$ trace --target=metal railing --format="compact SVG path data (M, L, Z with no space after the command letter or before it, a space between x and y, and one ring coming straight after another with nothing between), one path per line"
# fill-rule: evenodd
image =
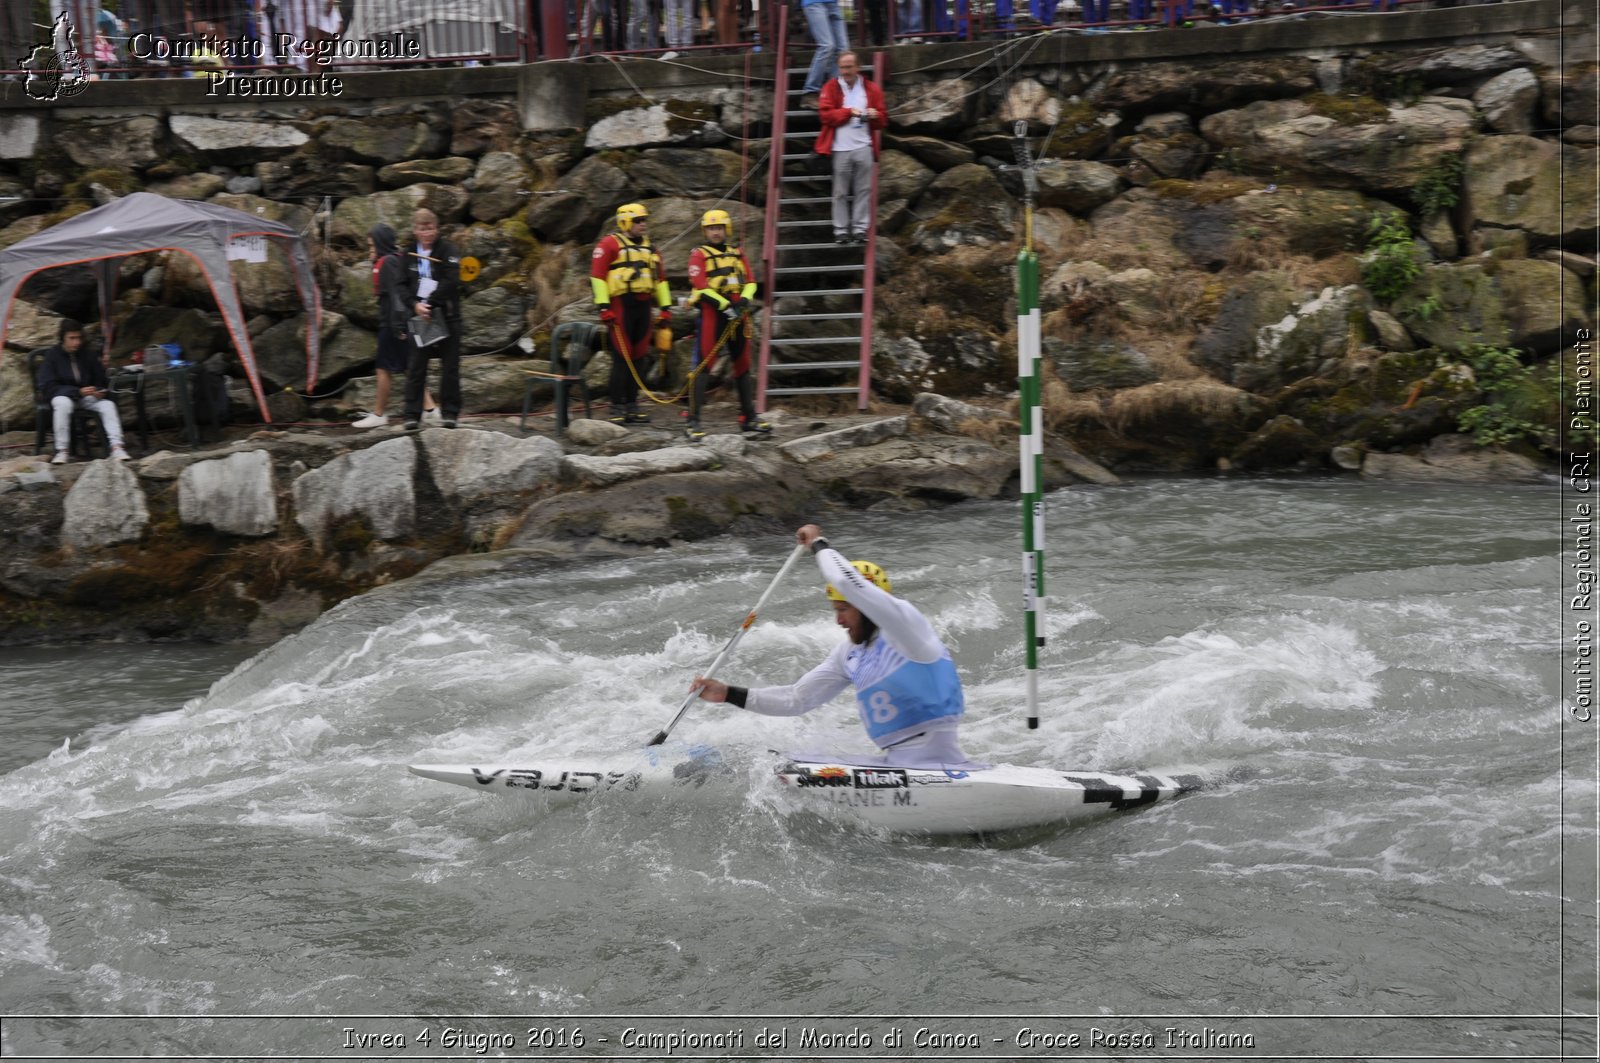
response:
M39 45L47 64L53 55L91 79L201 76L222 71L295 73L532 62L591 55L658 56L668 53L755 52L776 43L785 6L772 0L50 0L51 18L64 18L67 34L11 12L0 14L0 73L24 73L20 58ZM1053 30L1095 33L1177 27L1204 22L1234 24L1315 13L1346 14L1439 6L1475 0L858 0L840 0L841 9L856 46L1004 38ZM787 26L798 50L803 48L803 19L791 12ZM59 56L61 40L69 41L68 56Z

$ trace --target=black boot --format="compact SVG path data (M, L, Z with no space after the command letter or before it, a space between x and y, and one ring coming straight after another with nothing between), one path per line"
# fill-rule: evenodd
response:
M753 432L765 435L771 433L771 426L756 413L754 399L754 382L748 373L737 379L736 384L741 407L740 424L741 432Z

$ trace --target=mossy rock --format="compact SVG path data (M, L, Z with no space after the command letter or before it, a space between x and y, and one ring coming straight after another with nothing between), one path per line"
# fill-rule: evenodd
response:
M1301 98L1314 114L1333 119L1338 125L1357 125L1374 122L1386 122L1389 118L1389 108L1385 103L1369 95L1335 95L1324 93L1313 93Z
M631 96L590 96L585 103L584 117L587 125L592 125L604 119L632 110L651 107L655 102L636 94Z
M1322 465L1321 455L1327 449L1325 441L1298 419L1287 415L1280 415L1271 419L1236 448L1229 458L1234 467L1244 470L1256 471L1303 469Z
M118 196L124 196L142 189L143 185L131 172L118 169L103 168L85 171L66 187L66 196L71 199L94 201L93 186L97 184Z

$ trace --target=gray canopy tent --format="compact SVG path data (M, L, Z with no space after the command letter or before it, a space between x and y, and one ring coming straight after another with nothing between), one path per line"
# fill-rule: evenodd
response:
M229 261L247 244L235 245L235 255L230 257L230 243L241 238L266 238L282 242L306 310L307 392L316 385L320 354L320 296L305 243L298 232L287 225L211 203L171 199L150 193L134 193L69 219L18 242L0 252L0 361L4 358L3 346L18 290L35 273L65 265L88 264L98 279L101 322L106 345L110 346L113 331L112 308L116 293L117 258L162 250L190 256L206 278L247 375L264 420L271 421Z

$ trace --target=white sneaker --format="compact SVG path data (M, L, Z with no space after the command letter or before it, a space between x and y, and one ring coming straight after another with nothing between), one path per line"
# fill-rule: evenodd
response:
M424 411L423 418L423 423L431 425L438 425L443 423L443 419L441 411L438 407Z
M63 465L69 463L69 456L67 451L57 451L51 460L50 464Z
M353 422L351 427L355 429L370 429L384 426L388 423L388 419L386 415L374 413L370 413L362 419Z
M111 449L110 456L112 460L119 461L126 461L130 460L130 456L123 446L116 446Z

